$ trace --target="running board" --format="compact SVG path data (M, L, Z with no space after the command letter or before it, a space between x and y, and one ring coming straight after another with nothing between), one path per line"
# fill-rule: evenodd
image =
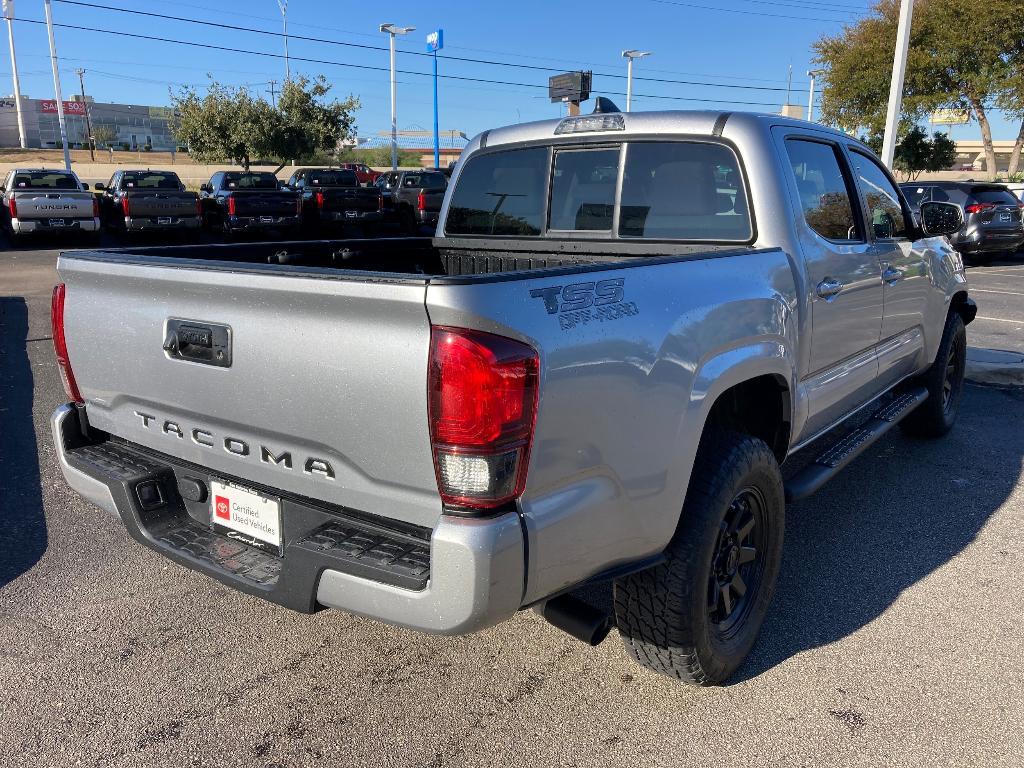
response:
M796 501L812 495L856 458L877 441L928 398L927 388L920 387L897 396L873 414L867 422L849 433L785 483L786 501Z

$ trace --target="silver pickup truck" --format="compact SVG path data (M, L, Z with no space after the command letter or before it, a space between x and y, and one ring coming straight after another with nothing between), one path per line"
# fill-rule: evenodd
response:
M612 113L491 129L470 142L444 202L436 237L85 251L62 254L53 310L55 347L70 401L52 416L53 434L64 475L74 490L119 517L134 538L169 558L250 594L305 612L331 607L430 632L467 633L509 618L529 606L582 641L598 643L615 625L636 662L690 683L724 682L750 651L768 608L781 561L785 501L812 493L896 424L922 438L944 435L957 419L965 362L965 326L976 315L960 258L944 238L963 223L957 207L929 202L915 221L891 176L861 142L818 125L774 116L710 112ZM581 600L573 589L599 580L615 583L612 614ZM784 477L779 465L812 442L824 449Z
M72 171L23 168L9 171L0 189L3 196L3 225L9 238L15 240L29 234L66 233L95 237L100 228L98 199L89 191L89 185L81 182Z

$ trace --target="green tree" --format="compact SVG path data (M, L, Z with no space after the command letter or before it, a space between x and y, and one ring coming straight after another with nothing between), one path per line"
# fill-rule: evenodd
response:
M322 76L312 81L302 77L286 82L277 107L262 98L254 98L245 88L226 86L212 80L204 97L188 86L170 97L177 114L172 128L176 139L188 147L191 155L201 163L232 162L247 170L256 158L279 162L278 171L291 159L301 158L319 151L334 151L340 141L351 137L354 129L354 112L359 106L358 100L349 98L341 102L324 100L330 88Z
M987 109L1004 92L1010 67L1017 50L1024 46L1024 19L1015 0L991 0L983 5L963 0L915 0L901 117L904 130L937 108L969 109L979 123L990 177L995 178L996 166ZM822 117L825 122L850 130L864 129L879 134L884 128L898 17L899 0L879 0L869 16L846 28L837 36L820 38L814 45L816 63L827 71L823 77Z
M923 129L914 125L900 140L894 149L894 170L903 175L906 180L916 180L922 172L934 172L948 169L955 162L957 153L955 143L941 132L935 132L931 140ZM881 131L860 139L879 155L881 152L883 137Z
M106 146L114 142L117 137L116 131L110 125L96 125L93 129L93 138L97 146Z

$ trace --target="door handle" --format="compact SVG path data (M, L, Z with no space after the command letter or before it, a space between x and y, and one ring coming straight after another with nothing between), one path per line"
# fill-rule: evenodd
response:
M903 278L903 271L895 267L887 265L882 274L883 281L889 284L893 284Z
M816 288L816 292L819 297L828 300L832 299L843 289L843 283L832 278L826 278L819 283Z

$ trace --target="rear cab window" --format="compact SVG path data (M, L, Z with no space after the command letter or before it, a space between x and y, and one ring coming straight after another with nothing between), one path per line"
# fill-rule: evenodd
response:
M237 173L224 173L223 187L227 189L248 189L275 190L279 187L277 178L273 173L267 172L246 173L241 172Z
M141 189L178 190L182 187L179 178L173 172L146 172L142 173L124 173L121 179L122 189L136 188Z
M322 171L308 172L306 176L306 183L311 186L330 187L358 187L359 183L355 173L350 170L339 170L337 171Z
M638 141L610 144L541 146L518 149L491 151L471 157L462 171L450 202L445 228L446 234L517 237L558 237L585 236L616 240L650 239L721 243L750 243L754 230L739 159L727 144L701 140L672 141Z
M46 189L81 190L76 178L71 174L63 172L47 171L22 171L15 174L11 184L15 190L24 189Z

